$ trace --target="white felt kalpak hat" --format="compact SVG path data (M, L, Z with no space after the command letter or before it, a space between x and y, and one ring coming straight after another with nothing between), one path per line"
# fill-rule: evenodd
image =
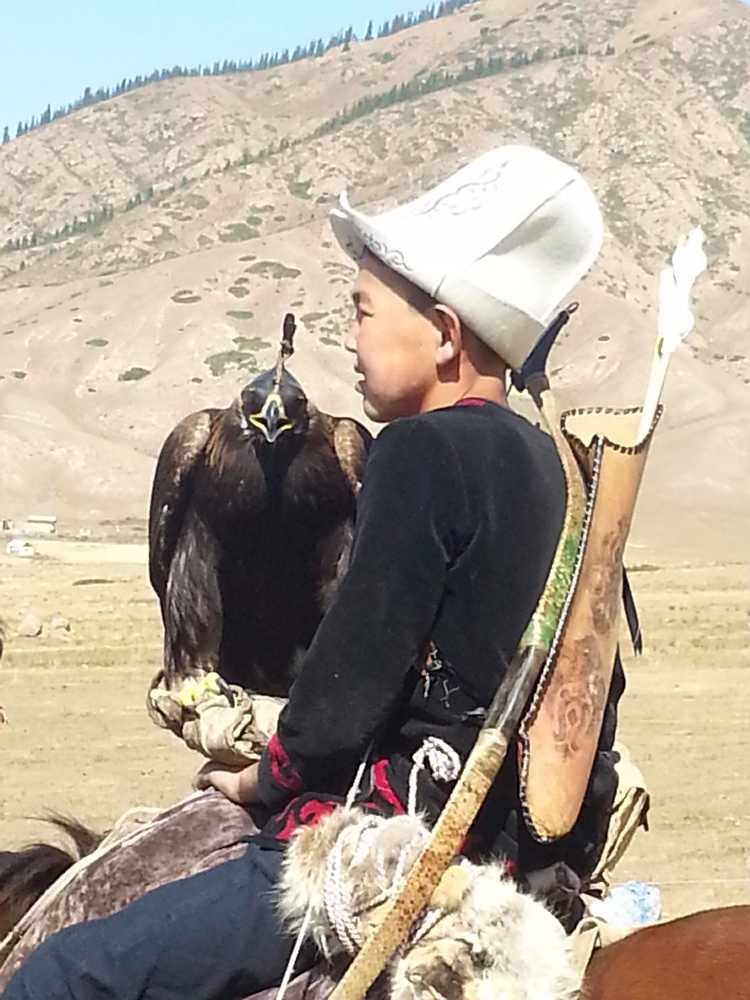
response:
M574 168L535 148L510 144L487 152L417 199L380 215L369 216L350 207L346 191L330 215L335 236L347 254L358 262L367 248L385 264L443 304L453 307L462 320L513 368L520 368L559 306L592 265L602 244L603 224L597 200L585 180Z

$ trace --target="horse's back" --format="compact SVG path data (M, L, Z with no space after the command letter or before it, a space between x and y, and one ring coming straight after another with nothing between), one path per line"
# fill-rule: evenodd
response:
M750 906L745 905L698 912L676 920L646 928L595 953L586 976L585 1000L717 1000L750 1000Z

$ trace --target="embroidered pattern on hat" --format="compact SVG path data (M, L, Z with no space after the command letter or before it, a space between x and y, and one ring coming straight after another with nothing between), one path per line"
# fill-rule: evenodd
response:
M392 250L383 242L375 237L373 233L360 226L359 234L364 244L378 257L386 264L393 268L401 269L409 271L413 270L406 261L404 254L401 250Z
M496 170L487 170L483 176L476 180L465 183L454 190L438 197L426 207L414 212L414 216L423 216L431 214L443 214L458 215L471 213L486 208L486 196L497 192L510 161L506 160Z

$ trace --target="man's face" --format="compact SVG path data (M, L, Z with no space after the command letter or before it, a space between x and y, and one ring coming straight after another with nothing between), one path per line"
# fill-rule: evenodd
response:
M440 342L439 333L433 324L402 296L406 283L372 256L367 254L361 265L352 292L355 314L346 348L356 354L355 370L361 377L356 389L362 394L364 412L373 421L384 422L421 412L427 393L437 380L436 351Z

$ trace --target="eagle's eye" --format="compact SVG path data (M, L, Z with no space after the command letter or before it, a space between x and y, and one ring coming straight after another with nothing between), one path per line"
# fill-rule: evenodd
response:
M251 387L243 390L241 394L241 404L244 415L249 418L253 414L260 412L267 396L267 392Z

